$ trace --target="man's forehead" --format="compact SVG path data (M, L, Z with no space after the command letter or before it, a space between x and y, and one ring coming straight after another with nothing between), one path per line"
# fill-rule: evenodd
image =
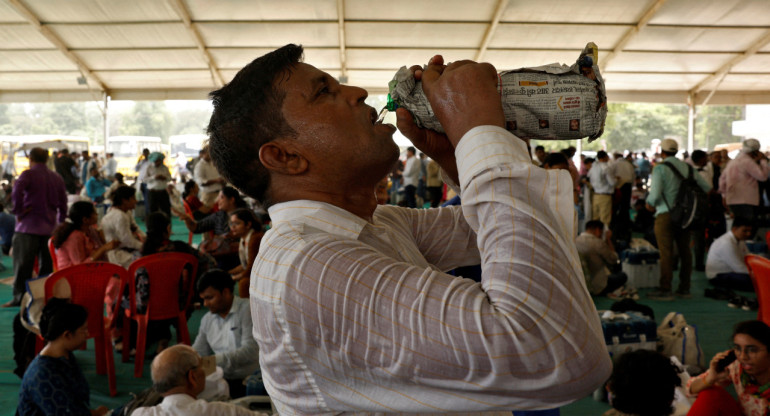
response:
M313 85L322 81L330 76L329 74L309 64L300 62L292 65L280 75L279 75L277 84L280 89L287 91L304 88L309 88Z

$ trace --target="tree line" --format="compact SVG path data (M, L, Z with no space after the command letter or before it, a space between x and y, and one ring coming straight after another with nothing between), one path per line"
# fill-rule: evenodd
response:
M583 144L584 150L600 150L604 144L608 150L635 150L648 149L652 140L672 136L687 137L688 109L683 105L628 103L610 103L604 135L597 141ZM0 135L55 134L90 137L94 145L104 144L104 136L102 115L97 102L65 102L67 103L0 104ZM170 135L204 133L210 114L210 107L206 105L177 109L163 101L137 101L123 109L110 111L109 126L110 135L158 136L166 144ZM700 106L695 128L695 148L712 149L716 144L740 141L740 137L732 136L732 122L745 118L745 106ZM540 141L548 150L556 150L566 146L561 141L548 142Z

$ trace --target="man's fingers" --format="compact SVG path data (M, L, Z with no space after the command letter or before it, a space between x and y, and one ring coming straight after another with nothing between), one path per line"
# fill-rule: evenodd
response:
M419 128L414 121L413 117L409 111L404 108L399 108L396 110L397 126L402 134L413 142L417 141L418 142L424 140L425 132L424 130Z

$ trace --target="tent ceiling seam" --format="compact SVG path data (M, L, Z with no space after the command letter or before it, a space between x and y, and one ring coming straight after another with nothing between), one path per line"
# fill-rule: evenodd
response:
M171 6L177 13L182 20L185 27L191 36L200 52L202 58L207 65L211 75L213 83L218 89L225 85L224 79L216 65L214 60L207 48L207 47L199 31L191 18L188 10L183 1L184 0L169 0Z
M52 43L64 56L78 67L79 71L83 77L89 79L96 84L100 91L105 93L109 90L103 82L89 69L87 65L80 60L65 44L61 38L60 38L47 27L43 25L36 15L20 0L8 0L11 6L28 21L28 23L35 27L39 33ZM87 86L90 92L92 87L87 83Z
M481 43L476 54L475 61L479 62L483 59L489 45L494 35L502 17L503 13L507 7L509 0L498 0L495 10Z

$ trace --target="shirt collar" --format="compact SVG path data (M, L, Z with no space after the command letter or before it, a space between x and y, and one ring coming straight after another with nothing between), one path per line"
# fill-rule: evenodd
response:
M274 227L283 222L299 222L329 233L353 239L357 239L361 232L368 223L363 219L343 209L327 203L309 200L297 200L276 204L268 209Z

